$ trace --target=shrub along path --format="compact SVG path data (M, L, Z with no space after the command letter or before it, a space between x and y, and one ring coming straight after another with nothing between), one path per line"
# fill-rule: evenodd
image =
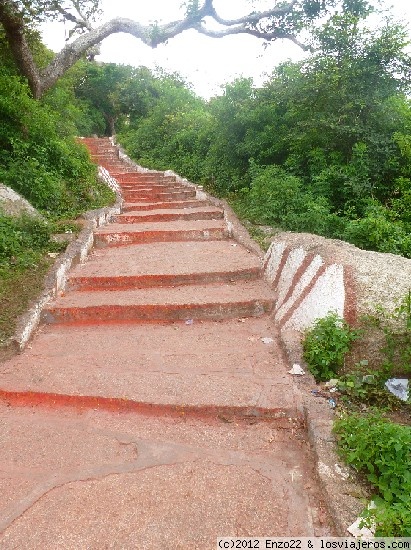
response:
M2 445L0 472L0 548L145 548L214 549L217 536L307 536L331 534L312 472L312 458L306 441L300 405L269 316L273 305L273 292L261 279L260 260L228 236L222 210L195 199L195 190L159 173L132 173L106 140L89 139L88 145L95 158L120 182L126 203L124 210L110 225L95 231L95 248L88 261L72 270L67 292L48 306L42 327L25 351L0 367L0 438Z

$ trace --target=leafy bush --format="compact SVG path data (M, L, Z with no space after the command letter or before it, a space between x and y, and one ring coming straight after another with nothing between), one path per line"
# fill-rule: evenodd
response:
M411 257L411 236L401 222L393 221L388 209L375 201L371 201L366 209L364 218L352 220L346 226L343 236L344 239L362 249L373 250L381 252L399 254L407 257Z
M376 521L376 536L411 536L411 434L411 427L395 424L386 420L379 416L346 415L335 422L334 430L337 435L339 451L346 462L364 475L367 481L377 490L377 494L380 498L374 499L377 505L376 510L369 510L365 515L369 524Z
M39 252L46 249L50 245L51 225L40 219L23 215L17 219L0 213L0 268L15 267L27 267L33 264L37 257Z
M326 317L318 319L311 328L306 331L303 342L303 356L311 373L313 374L317 381L324 381L329 379L335 377L339 370L343 366L345 356L350 348L350 344L360 336L359 331L351 328L347 322L339 317L335 312L330 312Z
M74 127L68 122L63 132L59 118L59 114L46 105L31 98L28 88L19 78L0 69L0 180L21 194L37 208L56 216L68 214L73 215L93 207L101 206L111 201L113 196L106 186L99 184L96 175L96 167L91 163L85 147L74 140Z
M289 173L279 166L259 166L252 163L250 170L251 186L242 190L234 200L234 205L240 214L255 223L278 226L286 230L310 232L328 236L338 236L343 230L344 221L330 211L329 203L325 197L315 197L312 193L304 191L303 184L301 179Z

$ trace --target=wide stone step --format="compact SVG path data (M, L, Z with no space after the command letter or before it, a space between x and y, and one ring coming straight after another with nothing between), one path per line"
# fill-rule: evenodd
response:
M122 192L123 196L128 197L131 201L133 200L138 201L139 196L144 195L144 196L152 194L156 195L162 193L178 193L186 190L186 188L173 185L151 184L145 184L138 188L126 188L121 185Z
M134 224L112 224L97 229L94 233L94 241L96 247L115 246L130 244L156 242L185 241L191 240L196 241L221 240L229 237L229 233L226 225L223 220L203 220L183 221L156 222L150 222Z
M194 207L200 207L209 205L209 202L203 200L195 199L193 200L179 201L157 202L127 202L123 204L123 212L138 211L143 211L161 209L182 209Z
M188 199L195 198L196 194L195 189L189 189L185 190L181 190L162 192L152 191L148 191L132 192L128 191L123 193L124 199L128 202L134 202L132 201L141 202L166 201L171 200L176 201Z
M139 192L142 190L155 190L164 191L178 189L178 190L185 189L187 187L178 186L174 183L170 182L171 183L156 183L144 182L142 183L130 183L132 184L121 183L120 186L123 191L126 192L134 191Z
M210 320L227 319L235 317L259 317L273 310L273 291L262 281L249 281L227 284L198 285L130 290L84 292L72 291L49 304L43 312L43 321L50 323L71 323L82 322L95 323L119 321L134 321L141 322L210 319Z
M155 173L150 172L150 173L127 171L120 171L115 172L114 170L111 175L117 179L121 183L127 183L150 182L175 182L176 180L175 176L165 176L163 172Z
M165 221L188 220L211 220L222 219L224 216L224 210L209 206L210 207L204 207L185 209L161 209L149 211L133 211L116 216L113 221L117 223L127 224L142 223L149 221Z
M184 242L160 243L133 245L95 250L85 263L77 265L70 273L69 288L77 290L94 290L128 288L140 288L156 286L169 286L223 282L231 282L241 280L254 280L259 277L261 270L261 260L242 247L230 241L192 242Z
M3 549L104 549L213 549L220 534L235 534L239 536L302 537L331 535L325 526L319 529L318 517L324 518L320 492L311 468L313 460L302 430L283 430L268 422L259 423L251 418L238 422L187 417L176 412L174 417L148 414L121 414L93 409L77 414L70 410L57 411L53 408L25 407L18 409L4 405L0 408L2 453L9 463L4 469L0 515L1 545ZM50 394L47 404L54 403Z
M156 406L171 410L209 412L214 414L227 413L253 417L266 416L284 423L286 427L291 427L289 417L300 418L293 384L282 360L281 348L270 320L266 317L220 322L194 320L190 325L180 322L169 324L156 324L54 325L44 326L30 347L10 361L4 369L0 369L2 391L31 392L44 396L48 394L55 401L68 395L73 402L94 408L108 406L126 410L149 405L154 411ZM264 343L262 338L271 339L270 343Z

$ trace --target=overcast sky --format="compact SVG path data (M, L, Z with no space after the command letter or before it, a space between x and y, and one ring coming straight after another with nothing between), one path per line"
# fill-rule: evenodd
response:
M254 78L255 84L260 84L264 79L264 75L269 74L275 65L282 61L290 58L296 60L303 56L303 52L295 45L287 41L277 41L267 48L263 47L262 41L254 37L243 35L231 36L220 39L209 38L192 31L188 31L153 50L131 36L124 34L111 35L103 42L98 60L136 66L143 65L153 68L157 65L169 71L177 71L192 83L196 92L206 98L219 93L221 85L241 75ZM102 0L103 13L102 22L118 16L131 18L144 23L156 21L168 22L180 17L182 13L179 9L184 0ZM247 13L251 4L245 0L215 0L220 14L229 17L240 16ZM64 26L49 23L42 35L48 47L56 51L64 46ZM411 0L387 0L387 6L392 5L394 15L411 27ZM272 6L274 0L257 0L253 3L260 8Z

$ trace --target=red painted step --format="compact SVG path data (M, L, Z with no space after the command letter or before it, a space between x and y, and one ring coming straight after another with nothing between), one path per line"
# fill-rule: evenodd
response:
M241 317L259 317L273 310L273 294L271 288L261 281L249 281L229 284L215 284L129 290L83 292L79 291L72 291L48 305L43 312L43 320L49 323L72 323L78 322L97 323L112 321L135 321L139 322L184 320L191 319L207 319L214 320Z
M128 202L134 202L132 201L141 202L153 202L153 200L157 200L161 201L168 200L183 200L193 198L197 195L195 189L189 189L187 190L182 190L162 192L150 191L141 192L127 191L123 193L124 199Z
M241 415L247 407L258 414L276 417L289 425L289 417L299 415L292 380L283 366L280 344L276 339L269 345L263 343L261 337L274 334L274 328L266 317L248 319L243 323L233 320L223 322L199 321L187 326L184 322L161 324L153 324L55 325L44 326L30 347L15 357L2 374L2 390L26 393L27 402L35 401L37 393L40 401L61 404L73 402L91 408L110 406L115 410L138 410L138 404L144 411L144 404L157 415L156 407L163 407L171 413L173 405L183 411L196 408L204 414L208 410L214 415L227 413ZM234 425L225 426L230 429L230 439ZM273 391L274 384L279 391Z
M175 176L166 176L162 173L146 173L121 171L115 172L113 169L110 174L115 178L121 183L144 182L175 182L176 180Z
M68 288L78 290L112 290L128 288L140 288L156 286L171 286L191 284L199 284L245 280L255 280L261 273L261 260L237 244L228 241L183 242L157 243L134 245L94 250L87 262L78 265L71 271Z
M197 221L154 222L134 224L112 224L97 229L94 233L94 239L96 247L115 246L127 244L138 243L179 241L187 241L191 240L196 241L219 240L228 238L229 234L225 223L221 220L201 220Z
M208 201L195 199L193 200L179 201L157 202L128 202L124 203L123 208L123 212L138 211L143 211L161 209L184 209L194 207L200 207L209 205Z
M171 189L185 189L185 187L179 186L172 183L121 183L120 186L123 191L140 191L145 189L165 191Z
M222 219L224 215L224 210L209 206L208 207L204 207L185 209L160 209L148 211L133 211L116 216L113 221L117 223L127 224L136 223L143 223L149 221L165 221L188 220L211 220Z

